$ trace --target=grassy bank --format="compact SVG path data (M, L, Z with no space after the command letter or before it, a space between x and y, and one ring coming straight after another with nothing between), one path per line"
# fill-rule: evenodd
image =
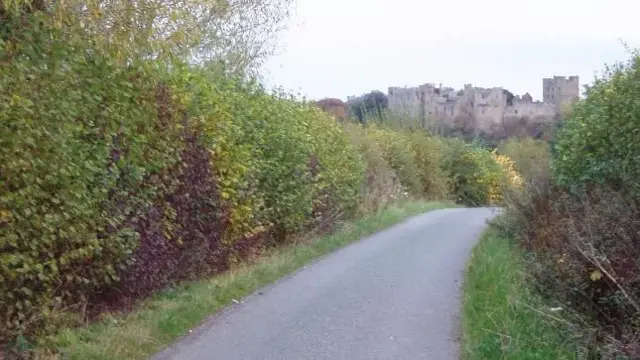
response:
M563 323L549 307L532 290L528 279L524 271L523 253L492 229L485 232L480 241L473 251L468 266L463 290L464 294L462 317L462 347L463 359L574 359L578 356Z
M433 202L411 202L401 206L391 207L376 214L347 223L334 233L308 242L304 242L275 250L255 263L247 265L208 280L185 285L174 290L162 292L146 301L135 311L126 315L107 316L104 321L78 329L68 329L51 338L48 346L56 348L62 353L65 359L144 359L173 342L199 324L207 317L235 299L239 299L297 269L317 257L328 253L340 247L399 222L411 216L435 209L451 206L450 204Z

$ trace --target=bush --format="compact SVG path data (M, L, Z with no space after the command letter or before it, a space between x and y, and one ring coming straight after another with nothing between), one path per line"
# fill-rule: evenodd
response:
M387 207L403 197L403 188L396 174L388 162L382 149L379 145L372 137L368 136L368 132L362 126L353 124L346 124L345 130L349 135L357 153L361 155L365 167L364 180L362 184L361 199L359 202L359 214L365 214L374 213Z
M512 204L505 214L513 221L520 218L519 229L522 243L535 257L529 268L537 280L537 288L549 298L566 308L568 320L579 324L582 337L594 338L592 353L607 358L626 356L633 358L640 356L640 335L637 331L640 319L640 264L637 260L640 256L640 213L636 204L627 200L623 194L605 189L595 189L578 200L572 195L557 187L549 187L547 191L529 196L528 206L518 208Z
M0 137L2 170L0 245L2 262L0 268L1 339L21 333L29 334L43 324L51 329L60 324L53 318L63 311L84 309L88 301L115 302L138 298L178 280L202 276L224 269L240 253L262 248L260 233L278 241L315 224L351 216L357 208L364 171L361 159L338 124L320 111L279 94L271 95L253 84L221 79L204 69L173 63L170 73L157 63L139 61L124 66L83 37L81 32L68 35L45 26L31 34L31 41L6 42L1 49L0 116L4 130Z
M325 226L354 215L360 204L364 179L364 162L339 124L317 109L279 93L270 94L253 83L224 78L206 69L173 62L169 68L161 62L133 61L125 65L86 39L82 32L61 32L43 22L43 27L24 35L25 27L7 28L11 39L30 35L29 41L0 42L0 119L4 130L0 136L3 186L0 190L0 340L52 330L64 323L100 310L104 306L121 306L180 280L205 276L225 269L234 261L259 252L268 243L281 242L309 227Z
M376 126L364 128L338 122L313 105L301 102L280 91L269 92L251 80L223 77L218 69L170 60L122 53L91 37L83 26L56 27L43 14L22 14L17 26L4 23L0 30L0 121L4 130L0 135L0 177L3 184L0 193L0 342L22 336L53 332L59 325L79 323L105 309L116 310L178 281L211 275L258 254L268 246L281 244L313 229L327 230L344 219L375 211L406 197L443 199L452 185L456 195L475 205L497 202L503 172L498 159L487 150L459 142L441 140L422 132L398 131Z
M523 191L511 191L507 192L506 211L498 226L512 236L517 236L530 255L529 269L535 277L537 287L550 301L557 302L565 309L564 316L568 321L575 324L574 329L590 347L583 351L593 358L637 358L640 354L640 269L640 264L637 260L640 256L640 214L638 206L637 179L633 177L635 167L624 165L637 155L633 136L619 134L615 140L608 134L624 126L633 127L635 106L627 94L633 93L635 84L627 80L636 75L624 74L635 67L635 63L626 69L620 68L604 79L599 79L593 87L587 91L587 98L575 108L560 132L552 163L554 172L550 172L543 159L549 158L542 149L544 145L529 141L511 141L501 145L502 152L510 154L528 177ZM617 124L616 129L611 129L610 120Z
M209 82L201 83L203 96L209 104L202 113L207 140L217 159L216 175L220 178L222 197L230 202L232 208L231 227L226 237L227 241L233 241L258 231L266 232L273 239L283 239L301 230L310 223L313 218L331 213L349 217L356 209L363 173L361 160L350 143L348 137L335 121L315 107L300 104L283 93L269 94L253 83L227 90ZM222 114L215 110L221 102L227 107ZM208 82L211 77L204 74L201 78Z
M367 130L367 134L381 149L384 157L395 173L401 184L411 196L418 196L423 190L419 168L415 160L416 155L407 136L400 132L396 132L385 129L381 127L369 126Z
M441 163L447 177L451 179L451 186L450 193L460 202L472 206L490 205L499 203L501 199L502 187L504 176L503 170L492 153L485 149L458 139L443 139L444 155Z
M210 155L197 138L195 129L186 132L182 141L185 146L181 153L181 162L163 173L164 184L177 183L175 187L163 197L158 197L140 212L140 219L128 218L131 227L139 236L139 240L125 267L118 272L118 282L96 294L90 299L92 304L120 305L124 302L148 296L152 291L165 288L178 280L195 279L227 269L231 249L225 249L221 246L222 236L227 225L228 214L225 204L221 202L217 181L210 167L211 162Z
M558 156L554 163L554 173L558 183L564 185L576 193L580 192L590 185L605 185L628 192L636 196L640 195L640 168L637 164L640 157L640 140L638 130L640 126L640 109L637 105L637 95L640 90L640 56L636 52L630 61L606 68L605 74L586 89L586 98L573 108L570 116L559 133L556 146Z
M512 160L515 171L526 181L530 181L538 177L543 176L548 172L550 160L550 149L549 144L544 141L530 138L522 139L509 139L499 144L497 149L498 153L506 156Z
M438 139L422 131L393 130L381 126L369 125L364 133L380 151L384 159L389 165L408 194L415 197L430 199L442 199L447 197L448 191L448 180L440 165L442 156L441 145Z
M3 166L0 176L4 185L1 190L0 263L0 338L39 325L54 325L50 317L55 310L84 301L94 290L117 280L117 273L137 245L140 236L127 224L127 218L165 190L150 182L141 192L138 185L178 162L178 151L168 145L175 139L171 126L159 124L153 99L159 77L142 63L135 68L118 66L112 59L91 51L82 38L70 38L43 25L42 31L30 33L29 41L6 42L0 45L0 119L3 130L0 136L0 156Z
M448 196L449 188L449 180L441 166L443 154L441 143L437 138L430 136L426 133L418 131L407 134L409 138L411 150L414 155L414 162L416 163L421 179L421 189L420 196L429 199L443 199Z
M534 218L542 229L531 241L545 244L543 260L560 262L556 270L544 278L547 291L569 303L574 311L587 320L584 328L592 328L597 337L598 353L605 357L627 356L634 358L640 356L640 282L640 237L638 202L640 191L638 159L640 155L637 132L640 116L637 103L640 75L640 57L636 51L629 61L606 69L605 75L598 79L586 91L586 98L573 108L557 139L556 154L552 163L554 179L562 187L551 189L549 197L538 202L549 204Z

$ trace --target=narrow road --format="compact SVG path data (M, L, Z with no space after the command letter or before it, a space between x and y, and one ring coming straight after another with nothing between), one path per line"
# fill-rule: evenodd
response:
M342 249L225 309L191 334L153 359L213 360L300 360L313 359L350 360L414 360L423 359L446 360L458 358L458 315L460 304L459 294L465 263L473 246L489 218L494 216L495 210L487 208L471 209L446 209L426 213Z

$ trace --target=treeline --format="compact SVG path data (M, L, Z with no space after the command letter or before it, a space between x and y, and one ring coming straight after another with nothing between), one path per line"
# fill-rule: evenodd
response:
M535 141L520 142L512 141L503 144L500 149L514 160L516 168L525 180L524 191L507 191L505 215L498 224L503 233L519 242L531 256L528 270L537 289L545 295L551 305L562 309L554 318L562 318L568 332L567 339L575 339L579 352L575 356L586 359L635 359L640 357L640 110L637 103L640 90L640 55L634 51L629 61L611 66L585 90L585 97L573 109L568 119L558 131L550 151L546 143Z
M328 231L345 219L380 210L390 204L408 198L449 199L470 205L499 203L504 183L517 180L507 161L481 146L432 136L422 131L397 130L337 121L316 107L297 100L285 93L267 91L250 78L252 65L233 55L233 49L208 61L194 61L209 44L206 32L184 42L176 41L208 14L231 15L234 9L216 9L200 13L201 8L163 8L158 18L148 17L149 6L163 3L113 2L47 2L35 11L28 1L3 8L0 32L0 182L0 342L13 351L22 351L34 344L46 347L46 336L63 327L82 325L104 310L124 309L155 291L179 281L200 278L224 271L239 262L250 260L269 248L311 231ZM166 15L180 26L173 35L159 29ZM123 33L106 31L118 23L124 24ZM211 51L220 49L224 44L211 45Z

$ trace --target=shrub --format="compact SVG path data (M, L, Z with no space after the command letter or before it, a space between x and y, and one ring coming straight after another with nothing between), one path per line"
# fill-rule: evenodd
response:
M169 192L156 198L139 212L139 220L132 216L127 219L131 227L139 236L139 241L129 258L126 266L118 272L118 282L93 296L91 303L111 306L118 305L149 295L152 291L164 288L179 280L199 278L226 269L231 251L221 246L222 236L227 225L227 208L221 201L216 179L211 169L210 153L201 145L195 130L186 130L182 141L185 145L181 153L180 162L164 172L160 184L166 185L176 183Z
M540 176L545 176L544 173L548 173L550 158L550 149L549 144L544 141L530 138L517 139L513 138L500 143L497 149L498 153L506 156L512 160L515 171L526 181L530 181Z
M46 318L55 309L84 299L95 289L116 280L118 268L135 248L139 236L125 222L126 216L151 198L157 190L153 185L144 192L134 191L137 182L177 162L177 152L166 145L173 139L169 128L162 132L156 131L156 108L152 100L155 90L153 81L140 81L140 71L146 71L142 65L136 69L120 67L110 59L90 50L82 39L65 37L60 33L45 27L42 31L31 33L29 41L5 42L0 49L0 118L3 130L0 136L0 158L3 164L2 171L0 246L0 302L2 309L0 316L0 337L24 329L33 323L47 324ZM154 78L150 71L143 75Z
M541 171L524 185L523 192L513 189L507 193L504 215L496 225L511 238L517 238L530 254L529 269L536 279L535 285L551 302L558 303L565 309L563 317L575 324L574 329L591 348L583 350L598 358L634 358L640 355L640 335L637 331L640 312L638 307L640 283L640 264L637 260L640 255L639 227L637 202L621 192L603 187L597 186L579 195L553 183L549 172Z
M417 131L407 134L410 142L410 147L414 156L414 162L416 163L421 180L422 187L419 196L429 199L443 199L448 196L449 186L449 182L441 166L443 152L441 147L441 143L437 138L429 136L426 132Z
M586 98L571 110L569 117L559 132L555 148L556 154L552 163L554 179L561 186L549 192L549 197L538 202L549 204L529 222L543 229L530 237L532 245L544 244L542 260L559 262L555 270L543 278L546 290L567 303L582 317L587 319L585 327L593 328L597 337L598 353L605 357L627 356L634 358L640 356L640 335L637 330L640 323L640 264L638 260L640 253L638 198L640 187L637 162L640 152L638 133L640 115L637 104L638 82L640 78L640 57L636 51L627 63L620 63L606 69L605 74L586 89Z
M451 187L450 192L458 201L467 205L476 206L495 204L501 200L500 196L502 191L503 171L500 165L488 150L458 139L443 139L444 154L442 164L445 173L451 180Z
M385 157L383 150L380 146L369 134L362 126L351 124L346 124L345 129L349 135L356 152L361 155L365 167L364 180L362 184L361 197L359 204L359 214L365 214L374 213L385 208L399 199L403 196L403 188L398 179L396 174Z
M637 331L640 319L640 264L637 260L640 256L640 213L635 203L629 201L620 193L604 189L596 189L577 200L561 188L551 188L546 193L529 197L534 213L518 214L529 231L520 238L527 249L535 255L535 262L530 263L530 269L537 280L538 289L551 299L566 307L569 319L579 324L583 337L593 337L596 341L591 351L607 358L626 356L633 358L640 356L640 335ZM513 216L514 206L506 214Z
M394 171L401 184L411 195L416 196L422 193L423 187L419 168L415 160L416 156L415 149L412 148L409 139L405 134L388 130L381 127L373 126L369 126L367 130L367 134L381 149L384 157Z
M199 277L225 269L233 261L263 248L265 240L281 241L309 227L354 215L362 192L364 164L340 125L319 110L279 93L270 94L253 83L221 78L207 69L173 62L170 68L159 62L133 61L125 65L83 37L83 33L63 32L48 28L45 21L42 30L31 32L29 41L3 42L0 49L0 120L5 130L0 135L0 158L3 162L0 215L0 341L38 330L49 332L68 319L66 315L99 305L122 305L182 279Z
M300 117L301 121L307 121L308 125L306 137L312 139L313 146L310 166L308 171L311 172L313 185L313 212L312 225L316 226L321 223L333 222L353 217L356 213L362 196L362 186L366 164L342 126L319 110L314 108L305 106Z
M382 126L368 125L364 133L375 144L401 184L411 196L430 199L441 199L446 198L448 190L448 180L440 165L442 156L441 145L437 138L431 137L428 133L420 131L394 130Z
M4 130L0 135L0 181L0 342L23 335L51 332L64 321L79 321L104 309L124 306L181 280L211 275L259 253L267 246L280 244L311 229L326 229L355 214L375 211L406 197L440 199L446 196L450 187L472 205L496 202L502 174L498 161L487 150L466 144L443 141L422 132L397 131L377 126L364 128L337 122L318 108L278 91L269 92L251 80L224 77L219 69L123 52L91 37L82 26L54 27L43 14L25 14L17 28L3 23L0 46L0 121Z
M551 170L547 165L550 156L543 143L531 140L510 140L500 146L501 153L510 155L526 180L521 191L511 187L506 193L505 214L497 224L499 228L518 240L528 251L530 271L535 275L536 285L549 301L562 305L564 316L590 348L584 350L584 358L640 358L640 348L640 215L638 203L640 193L638 160L640 153L638 130L640 115L637 102L640 80L640 58L636 52L630 61L610 68L586 90L586 97L567 113L568 119L559 129L552 151Z
M590 185L596 184L605 185L629 192L636 196L640 195L640 167L637 166L640 155L640 139L638 129L640 125L640 109L637 105L637 95L640 90L640 55L636 54L626 63L621 63L607 68L603 76L595 80L592 86L586 89L586 98L573 108L570 117L564 125L558 136L556 147L558 155L554 163L554 173L558 183L566 186L574 192L580 192Z
M353 149L347 136L336 122L320 110L308 105L302 105L282 93L269 94L255 84L234 85L234 90L219 89L216 85L200 84L204 88L210 88L206 92L210 110L203 113L208 141L217 159L217 175L220 179L223 198L229 201L232 208L231 227L226 237L227 241L242 238L258 229L263 229L274 239L282 239L299 231L314 221L314 212L341 214L345 216L351 215L355 209L363 171L359 156ZM225 104L227 108L220 116L215 109L219 107L218 103Z

